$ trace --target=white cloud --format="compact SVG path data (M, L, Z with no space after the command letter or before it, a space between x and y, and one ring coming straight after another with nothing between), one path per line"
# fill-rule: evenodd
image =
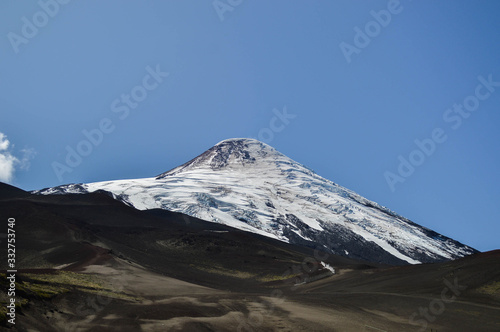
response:
M30 161L35 157L36 153L36 151L32 148L24 148L26 149L22 149L21 151L23 155L20 161L20 168L23 170L29 170L30 166Z
M10 183L13 177L15 169L15 165L18 163L18 159L13 156L9 153L2 152L4 153L0 153L0 181L3 182Z
M7 140L6 135L0 132L0 151L3 151L8 149L10 142Z
M35 153L34 149L25 149L21 150L23 155L21 161L13 155L9 149L10 143L6 135L0 132L0 181L3 182L10 183L13 179L16 168L19 168L25 170L29 169L30 164L30 160L34 158Z

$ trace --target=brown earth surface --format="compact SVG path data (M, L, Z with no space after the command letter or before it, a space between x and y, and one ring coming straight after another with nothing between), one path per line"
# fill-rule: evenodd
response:
M7 331L432 331L500 331L500 250L482 253L449 262L408 266L382 266L332 255L310 248L291 245L224 226L166 211L138 211L116 201L104 194L56 196L35 196L0 185L0 211L3 219L15 218L17 275L16 299L19 303L15 326L4 321L0 329ZM6 304L8 284L4 274L0 279L0 301ZM6 271L6 250L0 250L0 266ZM334 276L319 263L324 262L336 268Z

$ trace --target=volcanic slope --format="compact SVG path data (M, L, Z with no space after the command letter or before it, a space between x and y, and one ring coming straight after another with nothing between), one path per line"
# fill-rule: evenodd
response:
M223 224L287 242L314 247L320 244L327 252L352 258L387 264L410 264L441 261L463 257L477 252L475 249L414 223L390 210L320 176L311 170L287 157L266 144L252 139L229 139L221 142L185 164L152 178L110 181L85 184L72 184L36 191L37 194L87 193L102 190L112 193L113 197L140 210L161 209L179 212L205 220Z
M19 303L15 325L9 331L246 331L418 331L423 328L441 331L497 331L500 326L500 251L481 253L450 262L396 267L376 265L286 243L271 238L164 210L139 211L112 198L106 193L54 196L31 195L0 183L0 212L6 218L15 218L17 261L16 298ZM5 306L8 284L4 274L0 279L0 302ZM0 262L6 262L6 251L0 251ZM7 327L4 314L0 313L0 323Z

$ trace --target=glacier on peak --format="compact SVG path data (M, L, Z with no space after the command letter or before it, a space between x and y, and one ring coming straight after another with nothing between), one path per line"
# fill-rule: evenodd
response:
M205 168L209 167L213 170L219 169L224 167L239 166L244 166L248 164L252 164L259 160L260 162L265 158L284 159L282 160L290 159L285 156L270 146L264 143L254 139L241 138L225 139L218 143L200 155L184 164L157 176L157 180L166 176L178 174L179 172L189 170L195 168Z
M205 220L224 224L284 241L312 247L316 246L335 254L382 263L397 264L432 262L461 257L476 252L472 248L416 224L390 210L320 176L301 164L292 160L272 147L255 139L236 138L223 140L190 161L153 178L122 180L63 186L36 191L41 194L57 194L91 192L102 190L112 193L113 197L141 210L159 208L184 213Z

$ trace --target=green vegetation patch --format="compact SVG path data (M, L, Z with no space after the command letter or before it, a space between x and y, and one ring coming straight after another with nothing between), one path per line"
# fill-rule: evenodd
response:
M248 272L228 269L225 268L220 266L212 266L208 267L196 266L192 264L189 265L199 270L213 274L221 275L242 279L249 279L254 277L257 275Z
M140 299L120 291L115 288L107 281L98 275L77 273L66 271L60 271L50 274L22 273L18 274L16 280L16 299L20 300L20 305L27 303L32 299L49 299L61 294L76 290L88 293L97 294L112 298L127 300L140 300ZM4 292L8 287L8 282L5 274L0 274L0 287ZM2 298L0 305L5 306L7 303ZM0 322L4 313L0 310Z
M118 299L131 300L138 300L140 299L119 291L111 285L103 277L93 274L85 274L66 271L58 271L57 273L51 274L23 274L22 277L29 279L30 282L36 283L37 286L41 288L40 292L45 293L46 295L59 293L73 289L80 291Z
M104 286L104 280L96 275L76 273L67 271L60 271L54 274L22 274L23 277L26 277L33 281L44 283L57 284L63 286L69 286L81 288L98 289L107 289L109 288Z
M297 277L302 275L300 274L291 274L285 275L281 274L283 275L266 275L258 279L259 281L264 282L282 281Z
M49 299L59 294L65 293L69 291L69 289L65 287L62 287L58 285L50 285L34 283L25 281L21 284L16 282L16 291L21 293L24 296L29 296L33 294L39 298Z
M478 291L482 293L491 295L500 296L500 281L495 281L491 283L490 283L479 288L478 287Z

